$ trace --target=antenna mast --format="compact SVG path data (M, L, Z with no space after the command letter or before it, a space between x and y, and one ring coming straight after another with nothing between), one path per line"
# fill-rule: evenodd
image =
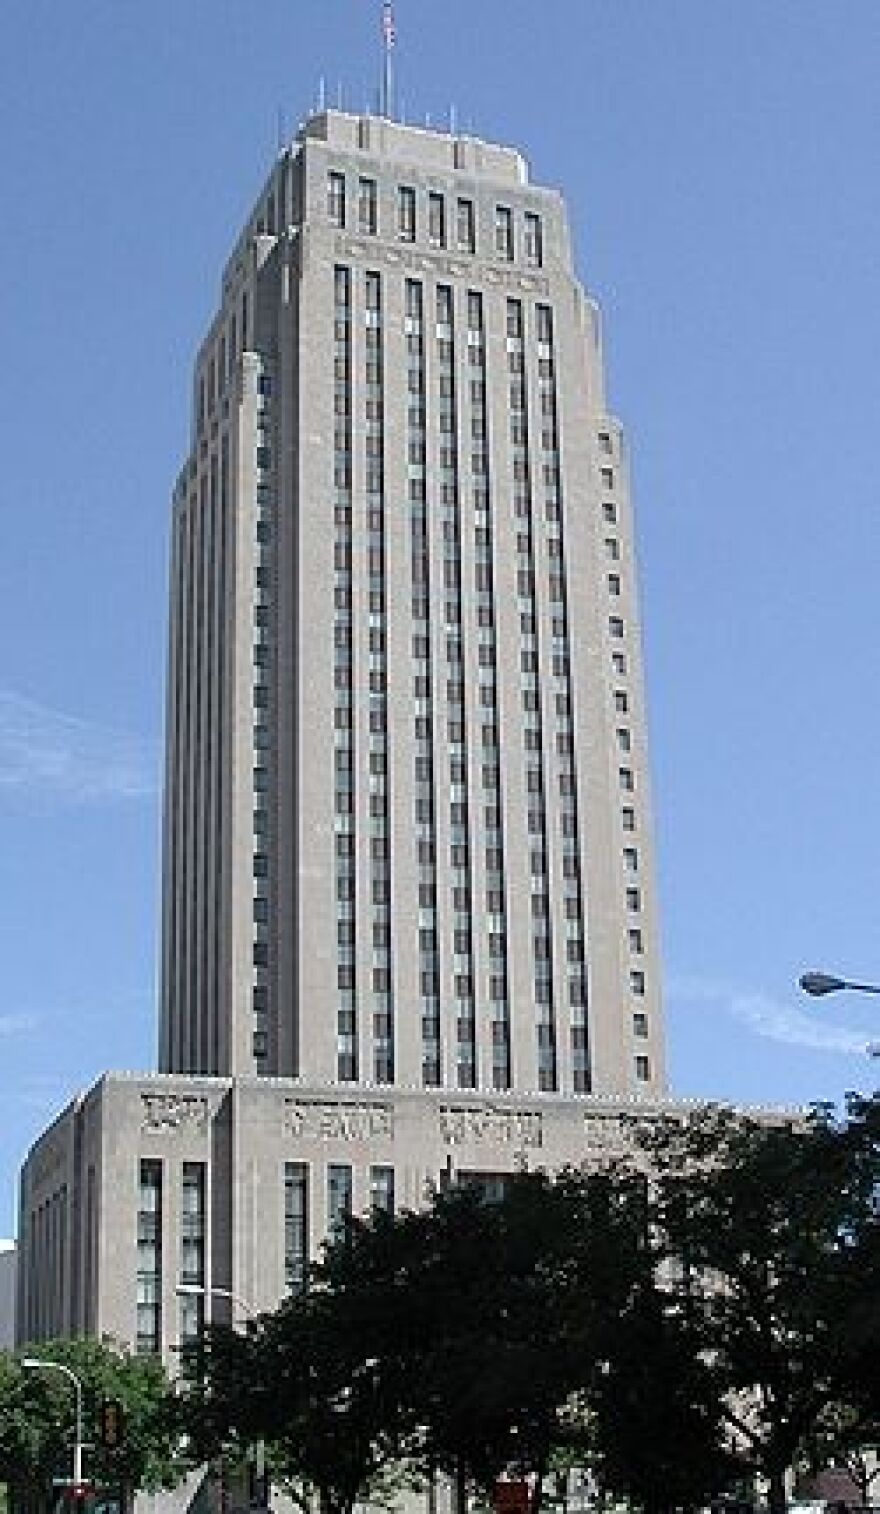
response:
M383 0L382 17L382 30L384 57L383 62L383 77L381 105L381 114L390 119L393 112L393 53L396 42L396 32L392 0Z

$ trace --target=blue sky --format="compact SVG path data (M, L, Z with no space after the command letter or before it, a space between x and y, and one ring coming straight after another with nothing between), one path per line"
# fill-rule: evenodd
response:
M582 276L605 308L611 402L630 435L640 548L672 1079L678 1093L767 1102L836 1098L873 1080L860 1044L880 1032L877 1001L851 999L810 1006L794 988L801 969L819 964L870 978L880 976L877 675L880 403L880 5L866 0L397 0L398 71L406 116L441 123L454 104L460 128L523 146L538 176L566 190ZM16 1168L28 1143L69 1094L105 1069L153 1064L168 495L187 442L190 357L213 308L223 257L273 157L280 108L290 131L316 100L320 76L356 110L371 101L378 69L378 0L6 0L0 61L0 457L0 1232L12 1229Z

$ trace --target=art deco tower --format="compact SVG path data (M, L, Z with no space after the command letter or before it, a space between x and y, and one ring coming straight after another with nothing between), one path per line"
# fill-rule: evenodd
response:
M278 161L224 270L221 305L196 361L192 446L174 495L163 907L161 1069L170 1072L299 1076L312 1084L658 1095L665 1086L641 659L626 460L619 424L606 412L598 309L575 278L564 206L558 193L532 184L518 152L474 140L331 111L312 117Z

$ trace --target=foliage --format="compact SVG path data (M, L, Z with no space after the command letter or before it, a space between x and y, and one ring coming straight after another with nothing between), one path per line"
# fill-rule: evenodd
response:
M713 1109L639 1129L633 1159L586 1173L516 1174L490 1199L478 1183L465 1181L439 1191L420 1212L353 1220L310 1272L307 1289L241 1335L211 1330L188 1363L189 1425L201 1450L241 1456L249 1443L265 1437L272 1466L305 1507L314 1489L328 1514L349 1514L356 1500L381 1498L394 1474L423 1480L440 1472L485 1504L499 1478L528 1478L534 1514L545 1497L559 1499L567 1466L590 1466L603 1493L651 1512L698 1507L750 1472L768 1477L774 1509L781 1507L784 1471L807 1458L833 1463L876 1435L878 1416L878 1100L851 1101L846 1120L836 1125L828 1110L790 1124L754 1121Z
M15 1353L0 1353L0 1481L6 1480L15 1493L43 1503L51 1498L53 1478L70 1478L75 1430L75 1398L73 1385L58 1372L22 1368L20 1359L25 1356L63 1363L76 1373L83 1385L84 1476L101 1487L131 1489L175 1486L186 1470L174 1398L161 1364L156 1358L134 1356L92 1339L53 1341ZM100 1404L104 1397L119 1399L125 1410L125 1433L120 1446L106 1450L100 1443L99 1428Z
M877 1192L880 1175L876 1101L851 1101L849 1121L836 1126L827 1110L818 1110L807 1122L758 1122L708 1108L684 1124L665 1122L643 1138L657 1175L653 1210L670 1270L669 1307L688 1323L693 1352L709 1367L733 1441L745 1463L768 1479L771 1510L785 1508L784 1473L803 1456L832 1405L858 1400L868 1341L877 1342L876 1298Z

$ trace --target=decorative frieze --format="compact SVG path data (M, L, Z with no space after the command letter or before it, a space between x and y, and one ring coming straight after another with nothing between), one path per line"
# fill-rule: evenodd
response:
M319 1100L293 1098L286 1099L283 1115L284 1134L298 1138L312 1138L358 1142L376 1138L394 1139L394 1106L387 1103L360 1101Z
M443 1105L439 1111L439 1131L441 1139L448 1147L468 1143L510 1146L517 1148L540 1148L543 1144L543 1116L540 1111L511 1109L492 1105Z
M368 259L371 265L381 264L413 274L426 274L445 279L474 277L472 261L445 252L383 244L373 239L355 238L342 234L335 238L335 254L341 258ZM477 275L481 283L498 286L510 290L548 296L550 291L549 280L543 275L523 272L506 266L479 264Z
M589 1154L623 1155L632 1149L631 1123L626 1115L585 1112L583 1124L585 1150Z
M141 1131L152 1133L179 1133L183 1131L193 1131L200 1134L208 1131L210 1115L208 1100L206 1096L171 1093L142 1093L141 1098Z

